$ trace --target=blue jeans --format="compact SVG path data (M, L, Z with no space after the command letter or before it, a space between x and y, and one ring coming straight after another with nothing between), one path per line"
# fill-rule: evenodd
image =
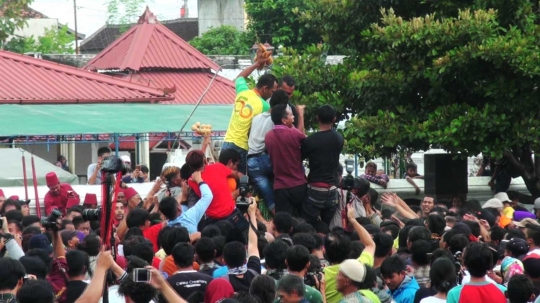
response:
M247 154L247 150L245 150L230 142L223 142L222 149L222 150L231 149L232 149L238 152L240 156L240 162L238 165L238 172L242 173L243 174L247 174L246 160Z
M269 154L263 153L256 156L252 156L247 159L248 175L255 188L260 195L266 204L269 210L273 210L275 207L273 188L271 180L273 179L273 173L271 160Z

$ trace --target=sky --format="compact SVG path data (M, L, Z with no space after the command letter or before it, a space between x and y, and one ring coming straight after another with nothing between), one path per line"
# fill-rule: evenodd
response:
M77 6L77 15L78 31L88 37L102 27L106 22L108 16L106 4L107 0L76 0ZM42 13L50 18L57 18L60 23L68 25L71 29L75 29L73 0L34 0L30 6L34 9ZM158 20L166 20L175 19L180 17L180 9L184 2L183 0L147 0L146 2L153 13L157 16ZM188 0L189 17L197 17L197 0ZM141 7L141 15L145 8Z

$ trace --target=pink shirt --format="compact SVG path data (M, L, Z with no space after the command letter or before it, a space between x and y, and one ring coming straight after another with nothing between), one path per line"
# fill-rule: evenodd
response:
M295 128L290 128L284 125L276 125L273 130L267 133L265 139L266 148L272 162L274 177L274 189L283 189L296 187L307 183L302 163L301 144L307 136Z

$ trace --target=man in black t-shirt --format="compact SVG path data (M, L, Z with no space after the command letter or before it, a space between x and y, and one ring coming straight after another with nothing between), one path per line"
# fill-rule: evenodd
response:
M178 270L176 273L167 279L168 282L171 286L181 297L186 299L197 292L204 294L208 285L211 281L212 277L193 270L192 266L194 259L195 250L190 244L181 242L175 245L172 251L173 258Z
M337 169L344 142L343 136L333 129L334 124L336 120L336 111L331 105L324 105L319 108L317 115L317 119L319 124L319 131L311 135L304 140L302 144L302 155L304 159L308 158L310 171L308 177L308 198L304 206L304 217L307 222L313 224L317 221L320 215L322 221L329 225L334 215L338 201L338 191L337 193L338 180L335 173Z

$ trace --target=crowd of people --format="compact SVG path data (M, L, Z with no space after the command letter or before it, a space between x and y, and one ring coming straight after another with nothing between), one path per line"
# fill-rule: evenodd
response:
M79 196L68 184L61 184L53 172L46 177L49 192L45 198L46 219L31 214L27 201L0 193L1 236L0 245L0 302L40 303L105 302L147 303L151 302L260 303L348 302L381 303L500 302L521 303L534 302L540 292L540 198L535 202L533 214L522 207L516 192L500 192L482 205L479 201L456 199L446 202L427 195L418 206L411 206L393 193L378 194L369 184L387 185L391 180L372 163L367 163L365 174L358 178L345 178L339 158L344 144L343 137L334 130L336 110L325 104L317 110L318 131L306 136L303 123L304 107L290 103L295 87L294 79L287 77L279 80L271 75L262 75L254 89L248 89L245 78L265 62L258 62L242 72L236 82L238 96L218 163L209 164L202 150L190 150L182 167L168 166L143 199L129 184L146 178L142 169L124 177L122 187L113 194L112 242L102 236L102 218L87 209L98 208L96 195L86 195L82 204ZM98 151L99 161L88 168L89 184L101 184L100 164L111 152L105 148ZM411 163L405 177L412 182L421 177ZM255 188L252 194L243 188L247 175ZM270 211L270 217L265 217L258 208L263 202ZM303 164L304 159L310 163L307 177Z

